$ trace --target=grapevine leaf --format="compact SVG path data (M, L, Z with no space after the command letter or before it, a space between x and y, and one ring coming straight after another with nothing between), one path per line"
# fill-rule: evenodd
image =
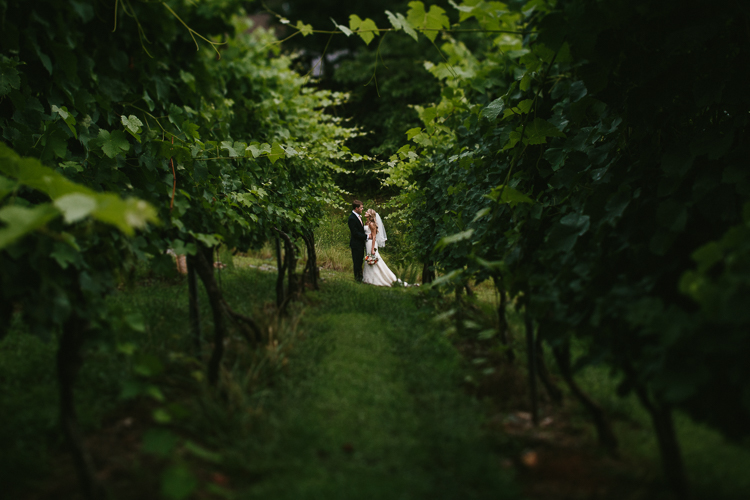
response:
M546 137L565 137L565 134L548 121L541 118L535 118L533 122L526 127L526 133L523 140L523 143L533 145L546 143Z
M221 244L222 239L221 235L217 234L197 233L198 232L189 231L188 233L203 244L208 247L213 247L217 246Z
M135 115L130 115L126 117L122 114L121 119L122 124L133 134L137 134L141 132L141 128L143 124Z
M129 150L130 146L124 133L118 130L112 132L102 129L99 132L98 138L99 144L102 150L109 158L113 158L121 153Z
M272 150L271 145L270 145L267 143L262 143L260 146L260 153L263 154L270 154Z
M0 209L0 221L2 221L7 225L0 229L0 249L4 248L31 232L43 227L48 222L60 214L51 204L42 204L29 208L14 205L6 206Z
M285 156L284 150L279 143L274 143L268 157L273 165L279 159Z
M249 145L245 150L250 152L253 158L257 158L261 155L261 151L258 146L260 145L258 143L254 143Z
M38 45L35 44L34 47L38 57L51 76L53 72L52 63L50 57L41 51Z
M423 32L426 37L433 42L437 36L438 31L449 28L450 24L449 19L444 10L436 5L432 5L427 13L425 10L423 2L419 1L413 1L409 3L410 10L407 13L407 22L416 29Z
M375 36L379 36L378 29L374 21L368 18L363 20L353 13L350 17L350 27L352 31L357 33L364 41L368 46Z
M474 229L470 229L455 234L443 237L438 244L438 247L441 248L446 246L452 244L467 240L471 238L474 232Z
M313 27L309 24L305 24L301 21L298 21L296 27L302 34L304 38L305 37L313 33Z
M412 140L418 144L424 147L428 147L433 145L433 142L431 138L427 133L421 132L413 137Z
M461 22L470 17L474 15L470 13L479 6L475 2L475 5L467 5L464 3L461 5L457 5L453 0L449 0L449 4L454 8L460 12L461 12L461 16L460 20Z
M63 216L66 223L72 223L82 219L91 214L97 207L97 202L95 197L87 194L79 193L70 193L54 200L55 207L59 209Z
M342 31L348 38L353 32L349 28L343 25L339 25L333 18L330 18L338 30Z
M450 65L443 62L436 65L430 61L424 61L424 67L437 78L441 80L454 76L454 72Z
M362 23L362 19L357 15L353 13L350 17L349 22L349 26L352 32L356 32L360 27Z
M570 94L570 102L576 102L585 96L588 92L583 81L577 81L572 83L569 90Z
M0 56L0 96L6 95L13 89L19 90L20 86L20 79L19 72L15 69L16 63L10 59L9 59L4 56Z
M509 186L501 184L493 189L487 196L489 198L499 203L507 203L513 207L519 203L534 203L534 200L521 192Z
M407 131L406 130L407 140L411 140L422 131L422 129L418 127L414 127L416 128L412 128ZM400 149L399 152L401 152Z
M581 216L578 214L575 213L564 216L551 230L548 237L548 243L552 249L564 252L569 252L574 247L578 237L585 233L588 229L590 224L590 220L588 216Z
M79 173L83 171L84 169L82 165L80 163L72 161L67 161L59 164L60 167L66 170L69 169Z
M154 111L155 107L155 103L154 102L147 91L144 90L143 97L142 97L149 109L149 111Z
M519 88L524 92L528 91L531 85L531 72L527 71L523 76L520 82Z
M240 156L238 152L235 150L231 141L222 141L221 144L221 149L225 149L227 150L230 157L234 158Z
M548 148L544 153L543 157L549 162L551 167L553 171L557 171L564 165L566 157L567 156L565 150L558 148Z
M70 114L65 106L59 107L52 105L51 108L52 113L56 113L60 115L64 122L66 123L76 139L79 137L75 128L76 121L74 117Z
M64 159L67 153L67 140L68 138L64 132L60 129L54 129L45 139L45 149L42 154L42 158L49 158L49 152L51 151L56 156Z
M196 124L189 121L184 121L181 128L188 138L193 137L191 138L198 140L200 139L200 135L198 131L200 127Z
M394 29L398 30L402 30L410 36L416 41L418 41L418 35L417 33L405 17L400 13L394 14L387 10L385 12Z
M134 229L145 227L149 222L158 223L159 220L155 209L145 201L132 198L124 200L112 193L97 194L97 208L91 215L98 220L115 226L125 234L130 235L134 234Z
M385 12L392 26L395 30L402 30L403 26L400 20L393 13L388 10L385 11Z
M491 208L490 210L489 206L478 211L475 216L472 222L475 222L485 216L491 212Z
M70 264L77 264L83 259L79 249L75 248L69 244L60 242L56 242L54 245L54 249L49 256L56 260L59 266L63 269L67 269Z
M527 99L520 102L514 107L505 110L503 114L503 118L515 115L521 115L529 113L533 104L533 99Z
M8 194L14 191L19 184L3 176L0 176L0 201Z
M494 121L500 113L502 113L505 107L505 103L502 97L493 101L482 110L482 116L486 117L489 121Z

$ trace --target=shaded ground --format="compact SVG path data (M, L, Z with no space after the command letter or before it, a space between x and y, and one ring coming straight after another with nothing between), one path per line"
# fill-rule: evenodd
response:
M385 289L355 284L345 277L331 274L320 292L308 292L301 327L305 338L290 348L283 375L262 380L251 397L235 394L242 387L238 380L248 367L239 363L242 341L230 344L227 361L228 394L211 399L186 382L180 367L160 380L169 401L183 401L190 411L185 420L162 427L153 423L154 400L143 398L118 404L86 438L99 475L114 499L160 499L165 470L177 463L187 466L192 473L177 481L195 481L199 487L187 498L360 499L537 499L644 500L670 498L660 479L657 461L639 462L636 455L626 453L620 458L611 458L597 450L591 429L577 405L568 398L560 408L542 397L542 422L537 429L530 424L523 362L508 363L496 342L444 336L444 327L432 320L438 313L412 289ZM160 304L149 298L146 320L153 328L153 336L145 345L170 352L183 346L159 343L184 331L184 282L159 289ZM19 498L26 500L79 499L70 457L56 444L39 476L45 478ZM144 450L144 433L165 427L220 455L220 459L207 460L181 444L164 456ZM224 284L234 304L253 294L271 294L274 275L255 270L226 274ZM734 498L731 485L718 498ZM701 492L694 498L714 498ZM622 425L637 427L633 420Z

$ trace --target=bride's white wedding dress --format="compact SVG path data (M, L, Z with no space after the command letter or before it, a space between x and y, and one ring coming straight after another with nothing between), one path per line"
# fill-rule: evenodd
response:
M378 256L378 261L374 264L370 265L365 260L363 272L363 282L369 284L380 286L391 286L393 282L399 281L395 274L391 271L385 263L382 256L378 250L374 255ZM373 240L370 239L371 231L369 227L365 225L365 231L368 236L366 244L366 253L371 255L372 251ZM375 248L378 249L377 241L375 241Z

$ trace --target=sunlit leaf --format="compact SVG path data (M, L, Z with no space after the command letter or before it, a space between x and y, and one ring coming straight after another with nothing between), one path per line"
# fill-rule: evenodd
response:
M333 18L330 18L336 27L338 29L344 33L347 37L351 35L354 32L347 27L343 25L339 25Z
M372 19L367 18L363 20L353 13L350 17L349 27L352 31L358 33L367 45L373 40L375 36L379 36L378 28Z
M144 124L134 115L130 115L127 117L122 114L121 119L122 124L133 134L137 134L141 132L141 128Z
M67 223L73 223L86 217L96 210L97 206L97 201L95 197L87 194L77 193L71 193L58 198L54 201L54 205L59 209Z
M296 27L302 34L304 38L305 37L313 33L313 27L309 24L305 24L301 21L298 21Z
M424 3L420 1L413 1L409 3L410 10L407 13L407 20L410 25L417 30L422 32L429 40L434 41L439 31L450 27L449 19L444 10L436 5L431 5L429 11L425 11Z

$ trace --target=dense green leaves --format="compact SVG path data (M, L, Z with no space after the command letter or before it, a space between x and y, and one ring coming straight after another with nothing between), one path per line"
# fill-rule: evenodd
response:
M738 216L750 198L747 143L749 100L736 70L748 62L747 11L737 7L707 12L698 2L630 2L581 0L517 2L509 5L473 1L453 2L459 22L476 22L508 33L476 35L470 52L463 40L446 37L441 47L448 61L427 66L442 86L441 100L419 112L424 126L407 131L408 144L389 159L390 183L403 187L401 220L411 222L417 256L424 262L432 261L450 277L444 284L498 276L511 293L524 293L529 310L554 345L573 334L586 338L592 359L608 360L627 390L639 390L649 408L679 406L733 436L748 433L738 422L750 412L750 400L739 385L748 373L724 367L741 365L750 352L740 330L750 324L738 305L745 300L745 225ZM416 14L427 17L413 2L410 23L417 28ZM710 387L726 387L721 396Z
M111 193L97 193L90 189L70 181L56 171L44 166L37 159L20 157L5 145L0 144L0 172L16 179L19 184L43 192L52 200L51 204L43 203L31 208L15 205L9 205L0 209L2 220L8 225L0 230L0 249L10 244L29 233L45 226L47 222L61 214L68 225L90 216L97 220L114 225L126 234L132 235L135 229L145 228L147 223L153 223L158 221L155 210L147 203L141 200L131 199L122 200L119 196ZM5 179L3 184L10 188L9 180Z

